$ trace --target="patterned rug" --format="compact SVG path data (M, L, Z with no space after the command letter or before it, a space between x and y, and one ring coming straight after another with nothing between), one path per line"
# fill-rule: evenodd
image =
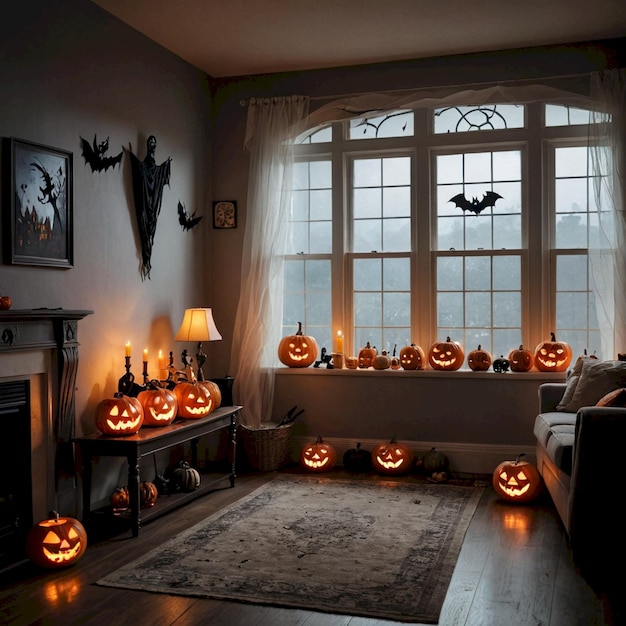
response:
M230 506L211 516L140 558L97 581L101 585L178 595L230 600L410 622L437 623L441 609L465 534L484 489L453 485L391 481L347 480L332 478L281 475Z

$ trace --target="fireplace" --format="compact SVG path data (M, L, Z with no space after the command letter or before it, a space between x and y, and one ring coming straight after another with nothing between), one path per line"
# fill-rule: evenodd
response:
M38 309L32 310L0 311L0 420L5 446L10 446L10 453L2 455L0 462L0 570L23 558L23 537L32 524L46 517L52 509L72 516L76 503L73 440L75 433L75 407L74 394L78 360L77 324L92 311L79 311Z

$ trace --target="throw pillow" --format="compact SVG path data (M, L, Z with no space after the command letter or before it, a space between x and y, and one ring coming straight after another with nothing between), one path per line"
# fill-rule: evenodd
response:
M626 388L620 388L612 391L608 393L604 396L597 402L596 406L601 407L615 407L626 408Z
M568 372L566 381L567 381L566 388L560 402L556 407L557 411L568 411L568 407L572 399L577 388L584 361L590 359L590 357L579 356L576 361L574 367Z
M564 411L575 412L582 406L594 406L606 394L616 389L626 386L626 362L614 361L602 361L595 359L584 359L579 380L572 398L565 408L559 409Z

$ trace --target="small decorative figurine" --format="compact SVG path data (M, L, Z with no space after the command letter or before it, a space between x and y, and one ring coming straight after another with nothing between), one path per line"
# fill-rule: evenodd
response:
M334 363L333 359L332 354L327 353L327 349L324 347L322 347L321 352L321 360L315 362L313 368L319 368L321 364L327 369L334 369Z

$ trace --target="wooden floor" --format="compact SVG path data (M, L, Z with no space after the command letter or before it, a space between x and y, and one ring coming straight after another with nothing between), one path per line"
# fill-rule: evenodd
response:
M38 570L28 562L4 571L0 577L0 625L64 625L87 624L107 626L143 625L279 626L393 626L396 622L300 610L286 609L224 601L205 600L101 587L94 584L99 578L165 541L172 536L260 486L274 474L249 474L239 475L235 488L224 487L144 526L136 539L128 532L91 543L84 557L72 567L54 572ZM547 497L534 505L516 506L502 502L488 486L469 527L439 621L442 626L575 626L616 625L625 623L606 599L606 594L594 591L573 565L560 521ZM346 476L339 470L337 476Z

